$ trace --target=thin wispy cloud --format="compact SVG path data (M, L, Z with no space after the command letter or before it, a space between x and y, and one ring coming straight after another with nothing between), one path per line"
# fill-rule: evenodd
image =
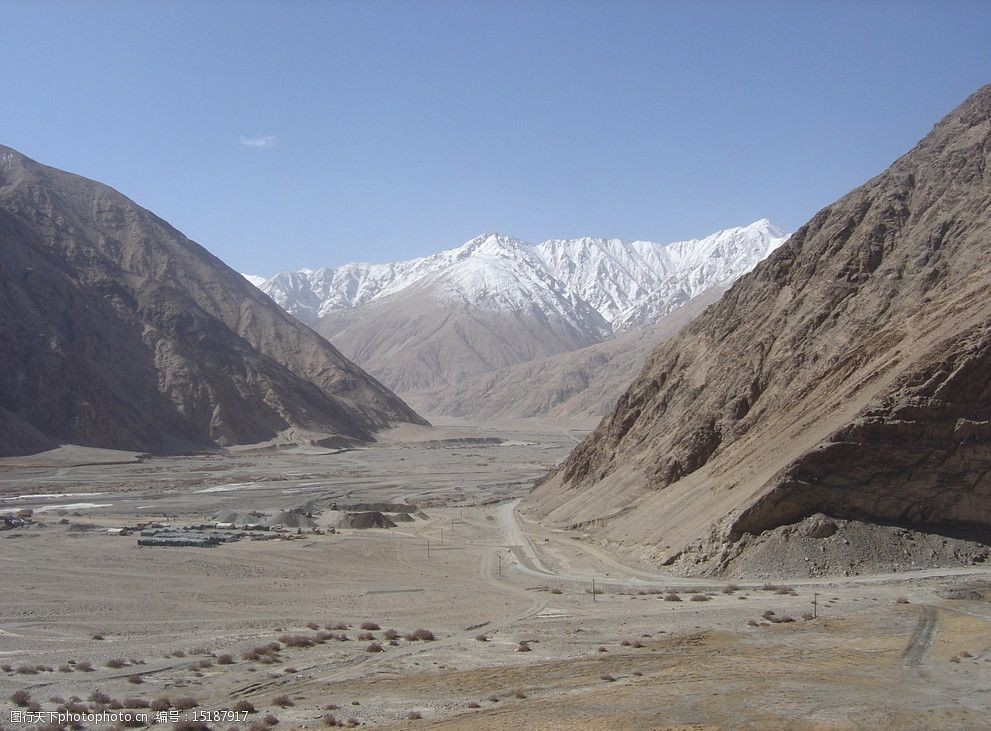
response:
M272 147L278 142L278 137L270 135L260 136L252 136L240 135L240 144L244 146L261 148Z

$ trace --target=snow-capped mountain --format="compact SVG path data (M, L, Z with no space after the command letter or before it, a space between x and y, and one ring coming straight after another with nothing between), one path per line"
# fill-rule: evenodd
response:
M242 278L243 277L256 287L260 287L268 278L262 276L245 273L241 273Z
M536 246L499 233L482 235L456 248L413 260L383 264L354 263L335 267L278 274L258 286L295 317L311 324L332 313L353 309L417 286L428 287L439 303L488 311L528 310L546 314L553 313L582 331L620 331L658 320L708 288L726 285L748 271L788 237L765 218L744 227L727 229L699 239L662 244L646 241L625 242L619 239L588 238L548 240Z

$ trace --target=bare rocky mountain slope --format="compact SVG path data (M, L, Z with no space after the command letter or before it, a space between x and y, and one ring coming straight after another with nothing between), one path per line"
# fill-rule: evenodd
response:
M652 563L672 563L687 572L726 571L762 532L820 517L907 526L948 536L971 536L989 543L991 516L991 86L983 87L943 120L915 148L883 173L824 209L677 336L661 345L606 419L526 500L528 511L555 526L581 526L600 541ZM805 565L814 572L818 554L830 555L829 537Z
M610 411L633 377L641 371L646 360L655 347L677 333L721 295L723 288L713 288L697 295L654 324L624 332L611 339L576 350L526 362L479 375L448 387L404 394L404 398L421 413L486 420L529 418L581 419L600 418Z
M63 443L155 452L170 452L232 444L254 443L295 434L349 441L373 439L372 431L400 422L424 423L404 402L344 357L324 339L294 319L217 258L154 215L105 185L37 163L9 148L0 146L0 363L0 454L28 453Z

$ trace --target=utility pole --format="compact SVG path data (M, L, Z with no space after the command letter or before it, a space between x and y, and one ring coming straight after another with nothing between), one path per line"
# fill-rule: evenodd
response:
M501 553L497 553L498 565L498 576L502 577L502 571L501 566L502 562L501 557Z
M813 596L813 618L817 618L817 599L818 593L814 593Z
M429 538L426 539L427 551L427 557L430 558L430 543Z
M595 580L596 579L592 578L592 598L593 602L596 602L596 595Z

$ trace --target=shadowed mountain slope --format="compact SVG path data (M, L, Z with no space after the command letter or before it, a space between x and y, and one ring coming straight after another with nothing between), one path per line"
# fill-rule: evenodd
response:
M295 320L233 270L160 219L106 185L36 163L9 148L0 146L0 360L0 454L25 453L67 442L93 446L160 452L259 442L289 433L353 440L371 440L373 431L400 422L424 422L401 400L334 349L327 341Z

